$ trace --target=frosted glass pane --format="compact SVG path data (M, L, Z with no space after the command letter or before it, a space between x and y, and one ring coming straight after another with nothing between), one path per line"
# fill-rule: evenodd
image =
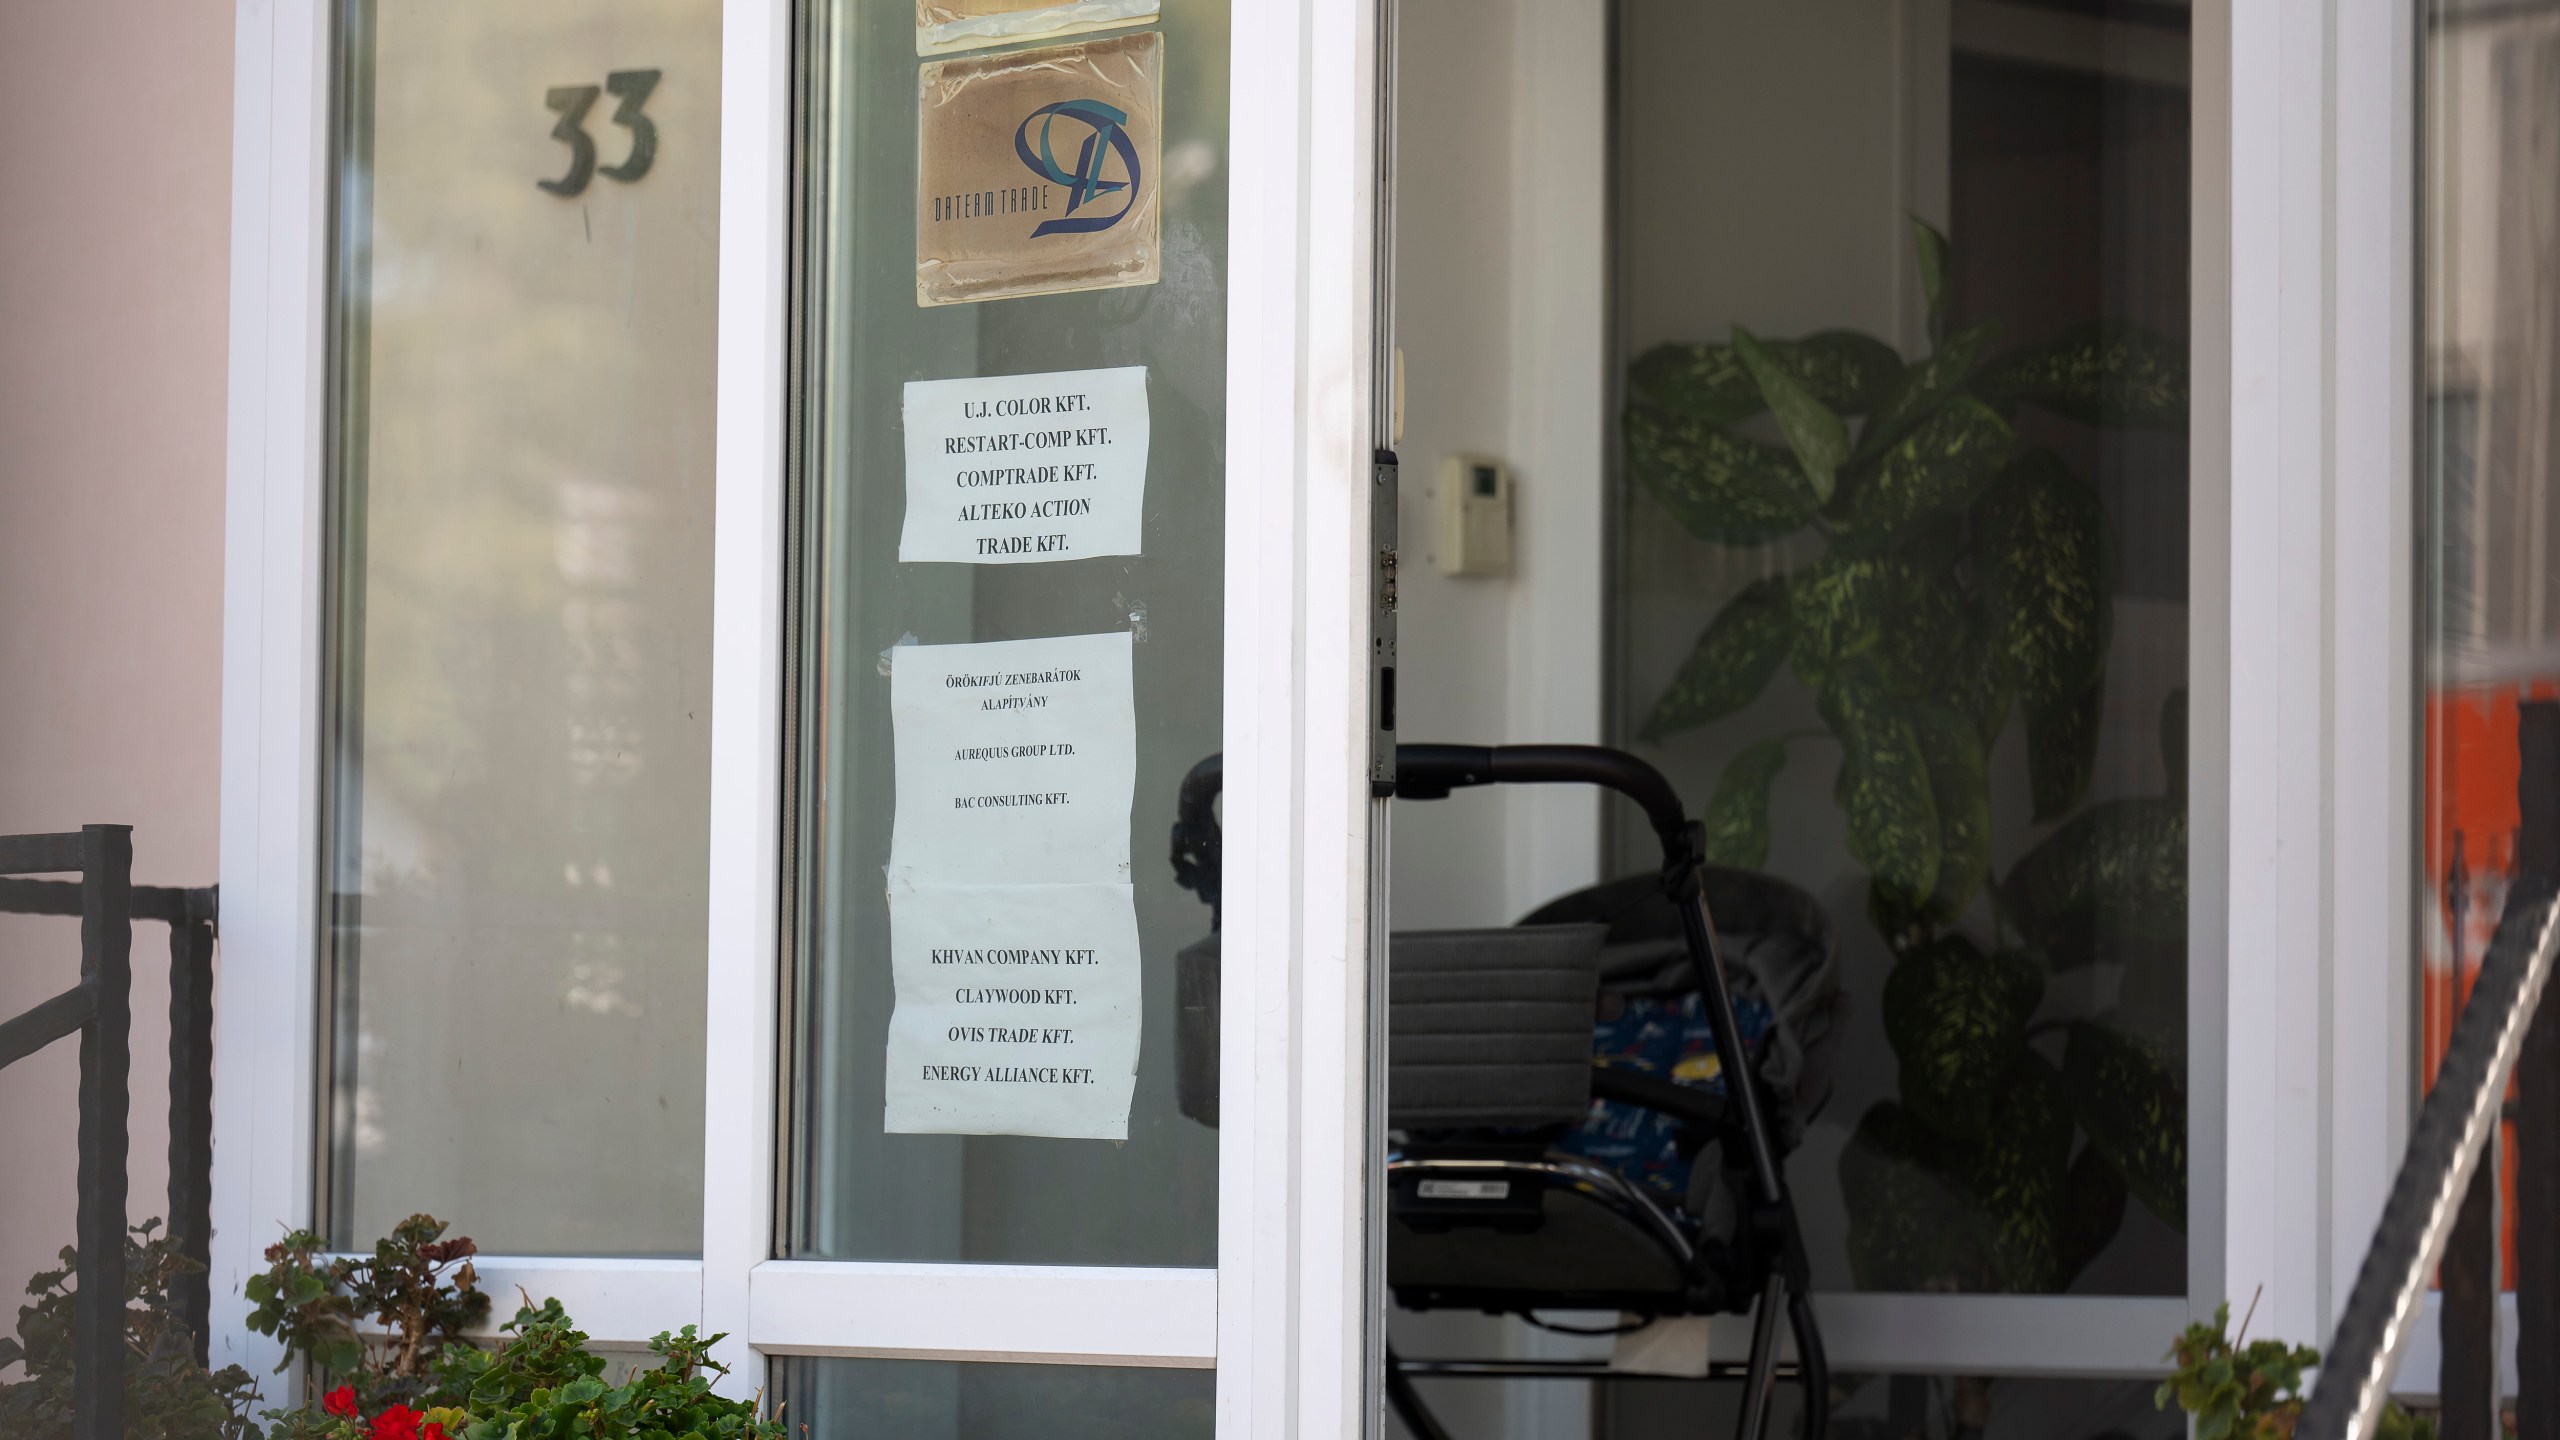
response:
M700 1249L720 5L714 0L360 0L344 9L334 351L337 429L331 495L333 612L326 933L331 995L327 1227L338 1244L362 1246L412 1211L433 1211L492 1252L683 1255Z

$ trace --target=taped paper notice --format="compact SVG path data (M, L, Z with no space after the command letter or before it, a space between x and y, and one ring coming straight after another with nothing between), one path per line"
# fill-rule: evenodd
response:
M891 1133L1005 1134L1118 1140L1126 1138L1141 1031L1140 957L1131 886L1107 884L941 886L891 883L891 939L896 997L887 1043L885 1129Z
M1145 367L908 382L904 394L906 510L899 554L901 561L1007 564L1141 553L1143 504L1151 434Z
M1135 773L1131 635L1118 633L963 645L898 647L891 652L897 802L889 867L891 877L919 884L1019 885L1130 882L1130 830Z
M917 55L926 56L1141 23L1155 18L1161 9L1161 0L917 0Z
M1011 1134L1124 1140L1141 1034L1140 966L1128 844L1136 760L1131 635L1119 633L949 646L899 646L890 652L897 802L887 876L896 1003L888 1033L884 1127L890 1133Z

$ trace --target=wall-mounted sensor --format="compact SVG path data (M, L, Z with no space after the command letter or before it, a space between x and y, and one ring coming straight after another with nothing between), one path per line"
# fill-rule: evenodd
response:
M1437 550L1438 567L1444 575L1496 576L1509 574L1512 566L1512 480L1507 467L1498 460L1483 456L1451 455L1444 460L1439 490L1440 528Z

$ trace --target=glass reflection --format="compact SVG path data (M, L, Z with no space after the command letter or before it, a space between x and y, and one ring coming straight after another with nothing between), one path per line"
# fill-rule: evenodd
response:
M690 1254L700 1248L719 8L712 0L575 0L535 7L378 0L345 8L338 217L331 765L327 798L332 1080L325 1216L333 1244L363 1247L411 1212L433 1211L493 1252L552 1254Z
M806 447L809 456L798 833L802 838L794 1138L796 1206L784 1246L794 1256L878 1260L1200 1266L1216 1263L1216 1132L1181 1116L1176 1106L1174 951L1207 933L1209 915L1160 859L1181 776L1222 745L1228 13L1224 0L1166 0L1159 18L1108 35L1162 38L1160 273L1148 284L957 303L919 303L919 83L918 9L912 0L835 0L813 29L821 79L811 144L813 295ZM890 700L894 648L1117 633L1130 635L1136 732L1131 854L1141 968L1142 1034L1126 1141L886 1132L884 1066L894 999L885 867L898 805ZM907 495L903 407L907 382L1144 366L1151 423L1140 554L1018 564L901 562ZM1024 179L1004 144L1005 184Z
M1615 611L1622 740L1661 766L1708 821L1719 859L1801 884L1832 912L1851 1007L1832 1045L1832 1093L1790 1165L1822 1289L2183 1294L2185 1269L2188 96L2184 13L2157 6L2125 20L2056 5L2048 20L2088 41L2078 60L1997 53L1960 28L1944 60L1907 55L1897 19L1635 3L1624 12L1623 525ZM1826 114L1824 125L1773 130L1755 122L1772 103ZM1642 832L1628 829L1617 854L1644 855Z

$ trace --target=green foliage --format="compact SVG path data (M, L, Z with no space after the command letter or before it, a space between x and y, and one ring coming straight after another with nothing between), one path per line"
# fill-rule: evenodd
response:
M1868 915L1897 957L1884 994L1884 1024L1900 1069L1901 1097L1865 1114L1840 1162L1858 1282L1870 1290L2060 1290L2119 1230L2129 1198L2182 1227L2185 1177L2182 1068L2129 1021L2065 1014L2037 1021L2046 970L2097 963L2158 971L2185 934L2184 699L2163 712L2164 793L2093 804L2115 588L2111 529L2097 490L2027 436L2054 421L2169 430L2185 425L2187 372L2182 346L2122 322L2084 326L2004 351L1995 319L1954 327L1947 237L1915 219L1911 229L1928 315L1929 354L1907 361L1877 339L1835 329L1792 341L1733 328L1727 343L1663 345L1631 367L1625 446L1634 479L1700 541L1746 547L1793 537L1784 569L1746 587L1708 625L1642 729L1651 741L1717 723L1749 708L1783 666L1807 689L1840 757L1835 788L1850 853L1868 873ZM1800 734L1735 749L1705 810L1710 856L1726 865L1763 865L1772 843L1771 788ZM1994 874L1993 755L2013 708L2020 712L2033 823L2051 827L2004 876Z
M1974 515L1984 599L1993 620L1995 645L2006 673L2022 698L2031 703L2058 701L2081 694L2097 682L2104 664L2112 617L2111 586L2105 516L2095 491L2071 474L2053 452L2038 450L2009 463Z
M2185 1223L2186 1167L2186 1112L2178 1068L2167 1048L2133 1034L2116 1016L2071 1023L2062 1073L2073 1111L2094 1148L2123 1178L2128 1191L2171 1227L2183 1231Z
M2048 343L2012 351L1987 367L1976 389L1994 404L2024 402L2088 424L2143 430L2181 430L2187 423L2188 368L2184 346L2124 321L2099 321L2075 327Z
M556 1298L521 1306L488 1351L465 1333L487 1319L489 1299L477 1289L468 1259L477 1249L467 1238L444 1239L445 1224L420 1214L405 1221L366 1258L327 1260L316 1237L296 1231L268 1252L269 1270L249 1283L253 1328L285 1340L288 1356L317 1368L311 1403L297 1410L268 1412L268 1440L669 1440L785 1440L784 1425L763 1415L759 1402L717 1396L711 1387L727 1371L709 1356L724 1336L699 1337L691 1325L650 1342L655 1360L616 1385Z
M254 1378L236 1365L209 1374L193 1360L196 1339L179 1321L173 1287L203 1268L185 1256L154 1219L134 1227L125 1243L125 1435L131 1440L252 1440L259 1432L249 1416L256 1399ZM19 1309L17 1339L0 1338L0 1369L23 1364L24 1379L0 1386L0 1434L16 1440L67 1440L72 1435L76 1250L61 1250L61 1268L37 1273L25 1288L32 1301Z
M2155 1392L2155 1407L2165 1409L2174 1403L2192 1418L2194 1440L2291 1440L2306 1402L2302 1387L2303 1372L2319 1365L2320 1353L2312 1347L2288 1345L2272 1339L2246 1343L2246 1320L2238 1337L2229 1336L2229 1304L2218 1304L2212 1323L2192 1322L2173 1343L2167 1356L2176 1368ZM2413 1415L2395 1402L2386 1402L2377 1432L2385 1440L2437 1440L2437 1426L2432 1418Z
M2239 1341L2229 1337L2229 1304L2218 1304L2213 1323L2195 1322L2186 1327L2167 1353L2176 1370L2155 1392L2155 1407L2165 1409L2173 1402L2192 1417L2195 1440L2285 1440L2293 1434L2304 1404L2301 1388L2302 1372L2319 1364L2318 1350L2267 1339L2245 1345L2245 1321Z
M265 1252L269 1270L248 1280L243 1288L252 1305L249 1328L283 1341L289 1365L296 1357L310 1361L328 1384L351 1383L366 1410L414 1398L431 1390L438 1357L488 1317L490 1298L478 1289L470 1259L478 1249L467 1236L444 1240L445 1223L423 1214L407 1217L365 1257L328 1257L322 1240L310 1231L295 1230Z
M1901 1103L1939 1135L1966 1141L1985 1140L1993 1125L1995 1102L2025 1054L2022 1032L2043 995L2043 976L2021 955L1989 956L1963 934L1944 934L1906 955L1890 974L1883 994L1883 1024L1899 1062Z
M1753 700L1788 657L1790 618L1784 581L1771 578L1744 588L1711 622L1670 688L1659 698L1643 732L1650 739L1693 728L1739 710Z
M1880 883L1904 895L1925 896L1934 892L1941 858L1940 824L1926 756L1909 708L1893 698L1870 668L1844 668L1821 693L1822 714L1844 750L1835 795L1847 818L1849 849Z
M2135 941L2179 942L2185 938L2187 813L2182 797L2111 800L2081 810L2018 862L2002 885L2010 915L2060 967L2094 960L2102 936Z
M1786 761L1789 737L1780 736L1749 746L1728 762L1704 816L1707 858L1714 863L1742 869L1758 869L1764 864L1770 839L1769 788Z
M508 1338L493 1355L463 1346L447 1353L441 1388L449 1403L428 1407L423 1418L443 1425L454 1440L542 1440L546 1437L685 1437L690 1440L782 1440L786 1430L778 1420L762 1417L755 1401L730 1399L713 1393L712 1384L727 1371L708 1355L724 1336L700 1337L690 1324L674 1334L660 1332L649 1344L656 1361L617 1386L605 1378L606 1362L586 1349L589 1337L575 1328L556 1299L522 1307L501 1332Z
M1851 442L1846 424L1785 366L1768 353L1747 331L1735 326L1732 347L1787 440L1818 502L1828 504L1834 492L1836 471L1848 457Z

